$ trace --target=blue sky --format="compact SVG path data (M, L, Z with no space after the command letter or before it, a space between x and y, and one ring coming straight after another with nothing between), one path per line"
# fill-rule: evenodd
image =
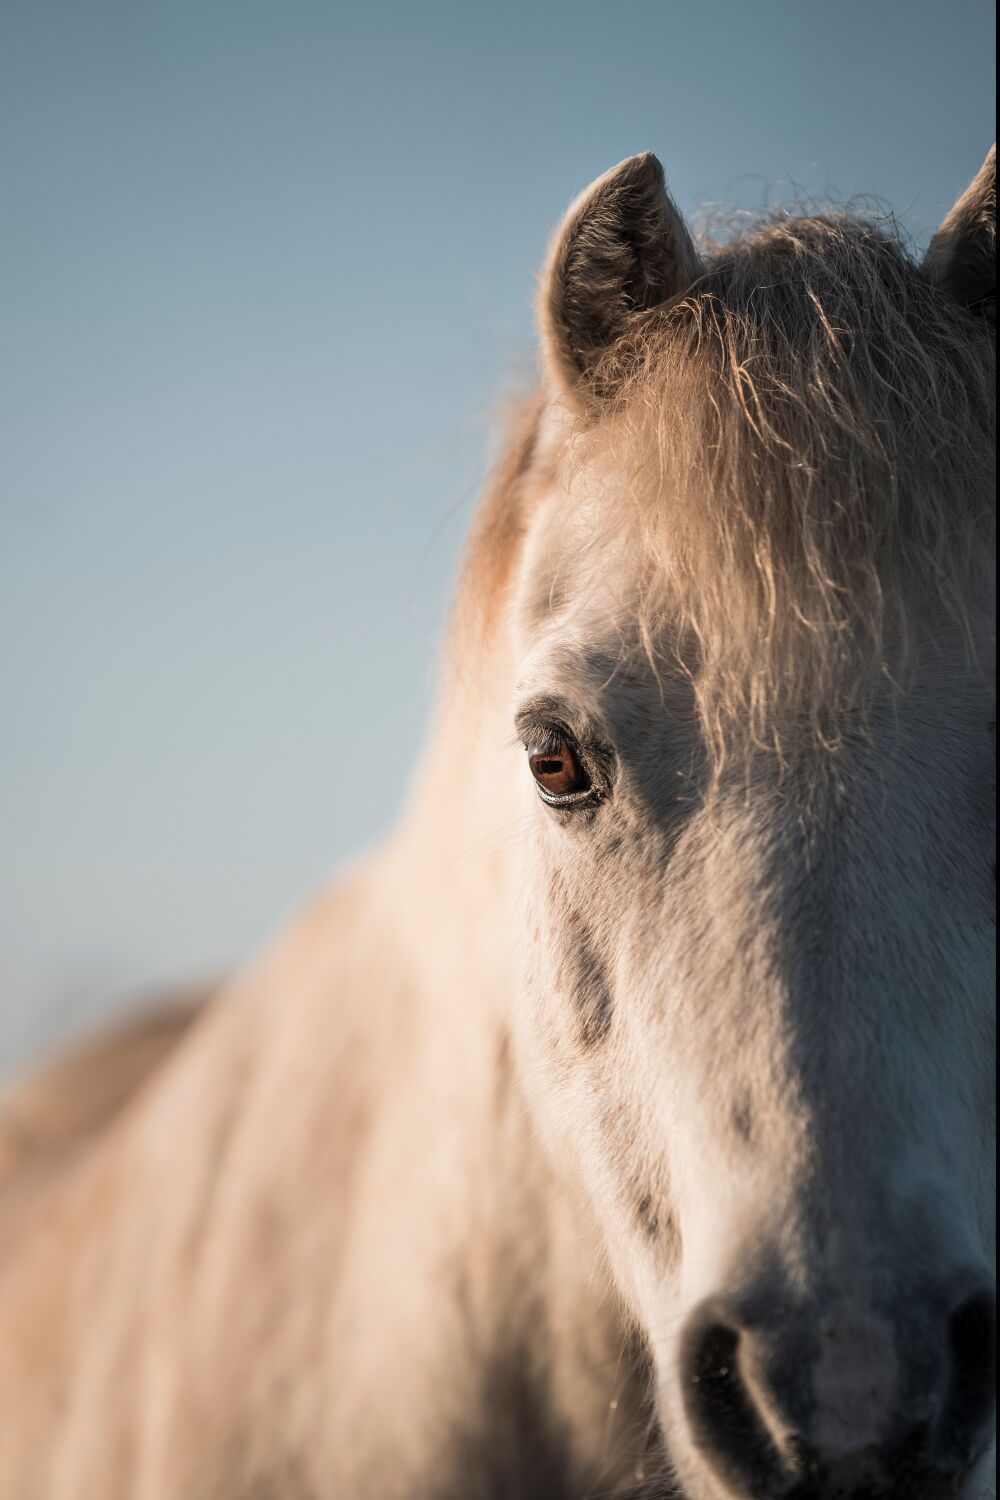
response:
M485 470L493 419L506 393L532 381L534 281L549 233L575 192L626 154L655 149L684 211L874 194L921 245L980 163L994 133L993 7L975 0L929 5L920 0L607 3L258 3L254 0L6 0L0 11L0 177L5 225L0 244L0 675L5 709L0 771L0 1064L52 1029L159 984L226 969L250 952L321 878L391 822L420 744L455 557Z

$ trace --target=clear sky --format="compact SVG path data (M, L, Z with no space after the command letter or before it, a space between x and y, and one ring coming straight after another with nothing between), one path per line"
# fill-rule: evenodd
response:
M226 969L255 947L318 880L391 822L419 747L454 560L485 468L492 418L507 391L533 378L533 288L547 237L574 193L626 154L656 150L682 209L876 194L921 245L981 162L994 132L993 7L984 0L685 0L309 3L305 0L3 0L0 4L0 679L0 1065L55 1028L161 983Z

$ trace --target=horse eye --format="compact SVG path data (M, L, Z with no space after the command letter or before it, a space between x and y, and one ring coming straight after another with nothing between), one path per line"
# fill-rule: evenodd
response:
M567 740L563 739L544 747L528 746L530 771L538 787L544 795L550 798L563 799L589 790L591 783L577 756L575 750Z

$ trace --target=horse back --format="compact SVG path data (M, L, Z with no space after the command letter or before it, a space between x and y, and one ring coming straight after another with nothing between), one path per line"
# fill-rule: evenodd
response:
M117 1118L185 1038L206 1006L211 992L191 991L178 995L110 1025L72 1045L17 1080L0 1097L0 1197L47 1179L69 1164Z

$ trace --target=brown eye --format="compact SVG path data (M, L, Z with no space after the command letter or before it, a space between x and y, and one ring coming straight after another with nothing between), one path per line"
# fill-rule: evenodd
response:
M543 748L529 747L529 765L536 784L545 796L560 799L587 791L590 787L590 780L580 763L575 750L566 740L561 740Z

